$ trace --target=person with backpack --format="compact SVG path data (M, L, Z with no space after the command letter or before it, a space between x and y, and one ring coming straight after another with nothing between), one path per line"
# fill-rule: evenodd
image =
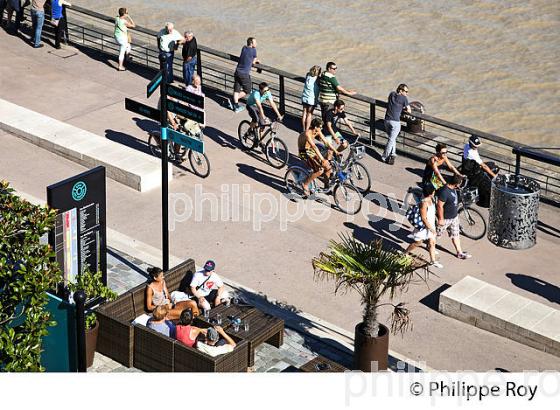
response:
M435 191L435 187L431 184L427 184L423 186L423 196L419 203L413 207L410 216L411 222L414 227L414 231L408 236L415 241L409 245L405 252L407 254L411 253L416 247L421 246L424 241L428 241L428 249L430 257L430 265L439 269L444 268L442 264L436 260L436 253L435 249L436 241L436 209L434 197Z

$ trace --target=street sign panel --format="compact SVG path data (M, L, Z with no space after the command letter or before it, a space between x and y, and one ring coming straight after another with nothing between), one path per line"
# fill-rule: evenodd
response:
M152 119L156 121L161 121L161 115L160 110L146 105L128 98L125 98L125 109L134 112L138 114Z
M205 112L201 111L187 107L184 105L168 99L167 104L167 110L174 113L182 116L192 120L198 123L204 123Z
M171 85L169 85L167 89L167 93L169 97L172 97L202 109L204 109L204 97Z
M172 141L181 145L196 152L204 153L204 144L202 140L190 136L176 131L168 128L167 131Z
M147 86L147 97L149 98L157 88L160 84L162 80L162 76L163 76L161 69Z

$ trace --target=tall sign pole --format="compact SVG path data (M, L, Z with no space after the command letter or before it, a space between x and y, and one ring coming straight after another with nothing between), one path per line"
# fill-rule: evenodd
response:
M163 258L162 268L164 272L169 271L169 239L168 220L169 216L168 211L168 146L167 123L167 92L168 74L166 69L168 56L164 53L160 53L159 57L160 61L160 68L162 75L162 80L160 84L161 112L161 132L162 154L162 248Z

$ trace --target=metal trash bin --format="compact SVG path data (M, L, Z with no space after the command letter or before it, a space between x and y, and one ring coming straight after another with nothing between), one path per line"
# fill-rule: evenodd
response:
M415 117L414 114L419 113L423 114L425 111L424 106L421 102L417 101L410 102L411 111L411 115L403 111L403 118L406 123L406 131L413 133L422 133L425 129L425 125L423 120Z
M498 246L515 250L532 248L536 243L540 187L537 181L522 175L508 174L501 174L492 180L489 219L488 240Z

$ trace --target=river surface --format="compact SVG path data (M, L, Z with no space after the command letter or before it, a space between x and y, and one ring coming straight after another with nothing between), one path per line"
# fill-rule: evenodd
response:
M128 0L124 2L112 0L73 0L75 4L109 15L115 15L118 7L126 6L137 24L158 30L166 20L174 22L178 30L193 29L199 43L237 55L247 37L254 36L258 41L258 56L264 64L304 75L314 63L323 67L327 61L335 61L339 68L337 76L344 87L354 89L363 94L382 99L401 82L407 83L410 89L409 99L423 102L428 114L528 144L540 146L560 146L560 0L491 1L439 0L408 1L362 0L347 1L261 0L202 0L198 1L172 0Z

